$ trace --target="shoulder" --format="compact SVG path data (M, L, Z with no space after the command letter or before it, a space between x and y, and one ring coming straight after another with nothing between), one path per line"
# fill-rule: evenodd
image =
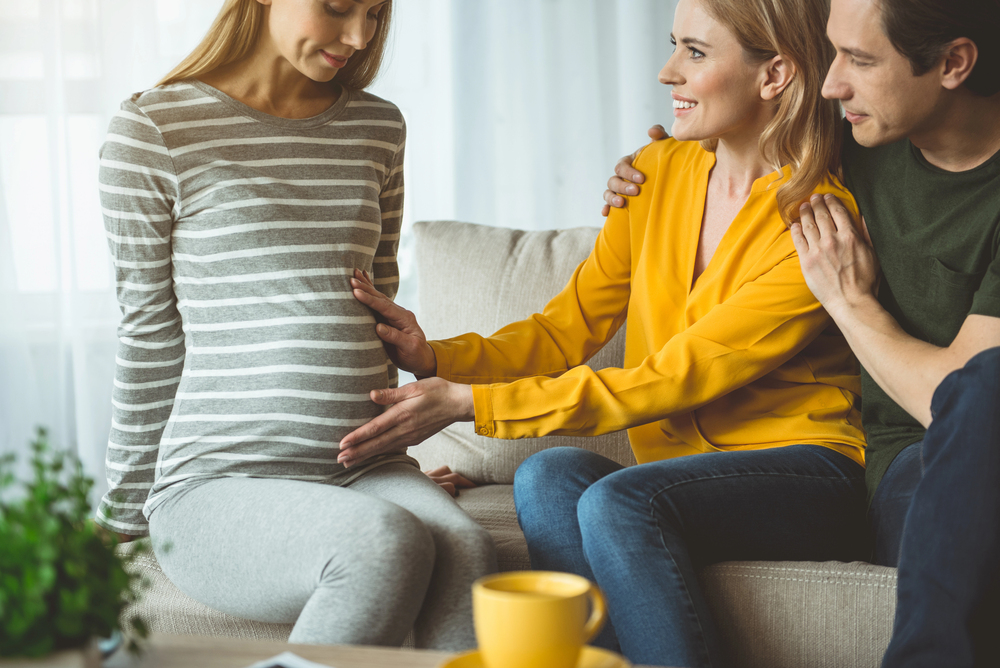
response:
M814 192L821 195L832 194L842 201L849 210L857 216L859 212L859 208L853 193L834 175L828 172L815 188Z
M135 93L127 99L123 101L120 107L120 112L139 113L155 122L163 122L164 118L177 113L180 109L188 110L205 104L209 104L218 101L188 82L179 82L163 86L159 86Z
M397 151L405 143L406 133L406 126L405 119L400 109L393 103L366 91L345 91L345 95L349 96L346 115L341 115L340 120L348 120L355 125L370 126L369 131L373 131L383 140L390 140L397 145Z
M366 91L351 91L345 94L351 95L348 106L354 113L368 117L374 120L382 120L395 121L405 126L404 117L398 106L391 102Z
M164 125L202 117L206 111L206 105L217 103L217 99L205 93L190 83L180 82L135 93L123 101L111 121L109 133L129 136L150 131L159 132Z
M647 177L647 184L659 177L673 176L668 182L676 180L677 174L693 175L700 174L703 168L714 159L713 154L702 148L698 141L679 141L673 138L668 138L663 140L655 141L643 147L632 164Z

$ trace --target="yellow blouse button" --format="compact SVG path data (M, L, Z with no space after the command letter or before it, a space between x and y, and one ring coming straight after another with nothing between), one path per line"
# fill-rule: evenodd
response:
M482 427L480 430L480 434L485 436L486 435L490 432L489 431L487 427Z

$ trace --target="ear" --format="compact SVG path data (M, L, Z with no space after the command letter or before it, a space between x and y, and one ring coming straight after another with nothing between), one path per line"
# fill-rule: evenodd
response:
M761 98L767 101L774 100L784 91L794 78L796 73L796 67L791 61L786 59L779 54L767 61L764 65L763 75L761 85Z
M958 38L949 45L941 64L942 86L947 89L952 90L956 89L964 83L971 73L978 58L978 49L974 42L967 38Z

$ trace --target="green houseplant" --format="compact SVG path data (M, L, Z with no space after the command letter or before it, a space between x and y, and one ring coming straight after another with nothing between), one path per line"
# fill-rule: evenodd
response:
M113 549L118 539L94 525L88 496L94 481L84 475L80 461L67 453L50 450L46 430L39 428L32 446L32 480L19 484L13 471L14 455L0 457L0 666L7 657L42 657L64 650L81 650L118 630L123 607L137 599L142 585L138 575L128 568L135 554L120 558ZM128 620L131 631L130 649L136 650L135 638L145 637L145 626L141 619Z

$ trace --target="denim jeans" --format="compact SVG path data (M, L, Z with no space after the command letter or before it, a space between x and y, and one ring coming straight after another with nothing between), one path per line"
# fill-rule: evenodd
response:
M692 667L729 665L720 636L698 581L696 572L700 566L727 560L856 560L868 557L863 466L830 449L812 445L795 445L771 449L698 454L625 468L595 453L575 448L552 448L528 458L515 473L514 493L518 519L526 537L532 568L576 573L598 583L606 595L610 621L593 643L623 653L632 663Z
M931 406L933 419L922 442L911 445L896 457L877 489L871 511L877 561L898 567L897 607L892 638L882 668L1000 667L1000 490L1000 348L989 349L974 357L965 367L949 374L935 391Z

